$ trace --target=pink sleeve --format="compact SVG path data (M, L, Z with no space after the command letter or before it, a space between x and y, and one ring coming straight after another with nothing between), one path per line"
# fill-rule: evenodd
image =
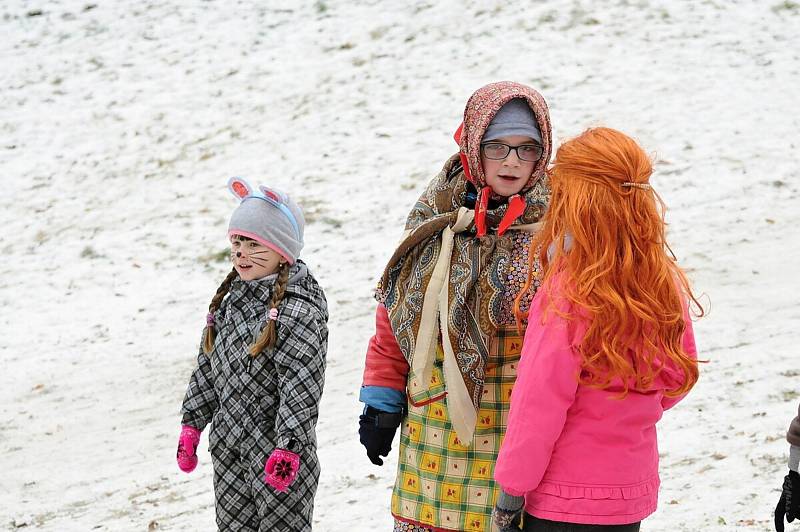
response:
M398 390L405 391L409 366L400 349L390 325L387 311L384 305L379 304L376 310L376 332L370 340L366 356L365 367L362 386L382 386Z
M688 308L684 308L684 318L686 325L682 340L682 346L686 353L692 358L697 359L697 352L693 330L692 322L688 312ZM663 397L661 403L663 410L667 410L673 407L687 395L685 394L675 397Z
M548 466L555 443L563 430L568 410L574 401L578 384L579 360L572 347L571 323L551 311L543 324L543 307L547 300L544 290L540 289L533 302L522 350L517 379L512 392L507 431L501 447L495 470L495 479L508 494L520 497L538 486Z

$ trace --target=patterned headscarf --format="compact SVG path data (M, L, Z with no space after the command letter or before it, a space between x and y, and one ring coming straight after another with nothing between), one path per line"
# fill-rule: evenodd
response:
M448 160L439 174L433 179L408 216L403 239L386 266L376 296L386 306L393 332L410 367L408 390L411 394L427 389L439 340L444 352L444 369L451 420L462 441L471 441L483 388L490 339L496 335L505 285L505 271L511 259L512 243L510 235L494 230L504 220L514 221L509 230L533 230L533 225L544 213L548 197L544 174L551 150L551 130L548 109L542 96L530 87L512 82L498 82L480 88L468 99L463 123L455 134L461 151ZM530 179L518 196L522 209L511 218L507 217L510 203L488 204L485 222L489 230L481 238L475 234L475 194L479 200L487 188L480 156L480 141L492 118L505 103L514 98L525 99L534 113L542 136L543 156L535 165Z

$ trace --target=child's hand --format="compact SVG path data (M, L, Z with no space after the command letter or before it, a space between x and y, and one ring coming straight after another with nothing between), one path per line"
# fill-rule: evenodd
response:
M379 466L383 465L383 461L379 456L388 456L397 428L402 422L403 414L384 412L367 405L364 413L359 417L359 434L361 444L366 448L368 457L372 463Z
M524 497L512 496L501 490L500 496L498 498L492 514L492 519L495 526L502 532L518 531L521 530L520 525L525 500Z
M199 443L201 431L188 425L183 425L179 440L177 451L177 462L180 469L187 473L193 471L197 465L198 461L196 450Z
M295 481L300 464L300 456L293 452L280 448L274 450L267 460L265 466L265 482L279 492L287 492L289 486Z
M796 518L800 518L800 475L797 471L790 470L788 475L784 479L782 494L775 511L775 528L777 532L784 532L784 513L786 517L786 521L791 523Z

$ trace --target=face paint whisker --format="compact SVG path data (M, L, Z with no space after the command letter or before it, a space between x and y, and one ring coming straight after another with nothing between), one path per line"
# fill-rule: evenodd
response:
M260 266L264 266L269 263L268 262L267 260L253 257L250 257L250 260L255 264Z

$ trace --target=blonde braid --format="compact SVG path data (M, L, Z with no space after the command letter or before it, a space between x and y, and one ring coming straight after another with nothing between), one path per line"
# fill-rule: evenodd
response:
M256 342L250 347L249 351L252 357L257 357L266 347L273 348L277 339L276 320L267 318L265 326ZM280 305L285 293L289 278L289 267L288 263L281 263L278 270L278 276L272 291L271 297L268 305L268 309L276 308Z
M219 308L223 299L228 292L233 281L238 275L234 267L217 289L217 290L209 306L209 313L212 314L216 312ZM213 348L215 337L215 327L213 323L208 323L206 329L206 333L204 336L203 349L206 354L209 354Z

